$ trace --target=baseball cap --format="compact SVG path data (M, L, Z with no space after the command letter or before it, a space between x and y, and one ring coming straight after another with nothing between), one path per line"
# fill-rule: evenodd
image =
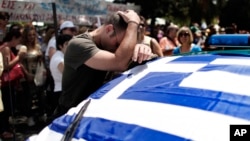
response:
M76 28L72 21L64 21L60 26L60 30L64 29L65 28Z
M190 29L192 32L193 33L201 33L201 31L198 27L194 26L191 26Z

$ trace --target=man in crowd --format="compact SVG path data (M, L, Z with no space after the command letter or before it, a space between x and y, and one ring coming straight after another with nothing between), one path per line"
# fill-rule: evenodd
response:
M62 94L59 99L59 105L55 111L54 115L57 117L67 112L70 108L78 105L81 101L85 99L102 85L106 75L107 71L123 71L127 69L132 58L133 61L137 61L140 63L145 60L149 59L152 54L151 50L148 46L141 44L137 44L137 34L138 28L140 21L138 14L132 10L125 11L119 11L116 13L107 17L105 23L100 27L90 32L79 35L71 40L69 44L65 53L64 62L64 67L62 83Z

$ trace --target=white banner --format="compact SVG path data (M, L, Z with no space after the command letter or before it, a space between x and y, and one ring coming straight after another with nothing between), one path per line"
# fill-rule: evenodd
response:
M55 0L8 0L10 1L14 1L27 2L34 2L39 3L44 2L49 3L57 1Z
M16 1L12 0L11 1L7 0L0 0L0 11L2 11L9 12L10 16L10 21L39 21L49 23L53 23L53 14L52 3L50 3L50 1L54 1L56 5L56 7L57 17L58 21L63 19L66 20L71 20L75 23L77 24L81 24L85 21L87 20L96 19L97 18L92 18L97 16L99 17L120 10L132 9L138 12L139 12L140 8L139 6L130 5L116 4L102 0L41 0L14 0Z

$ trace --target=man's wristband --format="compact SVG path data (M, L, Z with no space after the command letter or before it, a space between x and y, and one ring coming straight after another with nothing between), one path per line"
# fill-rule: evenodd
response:
M129 23L133 23L137 25L138 27L139 25L140 24L136 22L131 20L131 21L126 22L129 24Z

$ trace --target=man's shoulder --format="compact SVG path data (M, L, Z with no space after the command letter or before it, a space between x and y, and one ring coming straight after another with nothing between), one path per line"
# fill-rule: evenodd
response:
M92 36L90 36L90 34L86 32L81 34L80 34L74 37L73 39L91 39L92 41Z
M93 43L93 39L92 38L89 34L84 33L79 35L78 35L72 38L70 42L71 43L77 43L75 44L82 43L80 44L85 43Z
M98 47L97 47L92 38L90 35L83 33L85 34L81 34L76 36L72 39L69 41L66 53L65 52L66 57L68 54L77 54L84 53L85 55L88 54L92 54L94 52L95 54L98 50L99 51Z

